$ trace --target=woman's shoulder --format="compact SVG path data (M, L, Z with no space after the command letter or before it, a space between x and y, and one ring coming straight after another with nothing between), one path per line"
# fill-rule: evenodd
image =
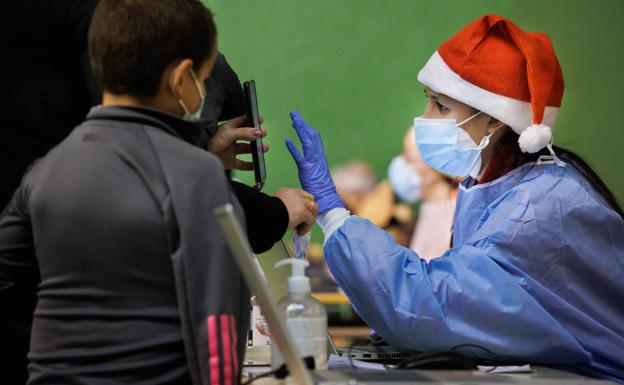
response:
M526 173L513 189L522 193L522 197L529 203L540 205L546 205L558 209L561 213L580 212L590 215L598 216L602 212L609 212L613 211L606 201L584 176L570 164L559 166L552 164L536 164L528 168Z
M524 169L516 170L515 178L504 185L504 191L489 203L480 220L478 239L487 239L498 244L510 244L508 240L514 239L517 243L524 233L528 245L536 239L548 239L548 242L568 242L570 235L574 238L585 239L583 234L592 234L592 242L605 242L604 236L610 234L624 239L624 221L620 215L610 207L602 197L581 174L569 165L562 167L554 165L524 165ZM495 232L503 234L498 236L491 236Z

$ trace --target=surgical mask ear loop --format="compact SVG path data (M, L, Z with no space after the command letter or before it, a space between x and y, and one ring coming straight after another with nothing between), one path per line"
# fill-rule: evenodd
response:
M481 150L482 150L489 145L490 139L493 136L494 132L492 132L492 133L484 137L478 147L480 151Z
M179 104L183 110L186 116L191 115L192 115L181 98L176 96L171 85L171 78L173 75L173 70L170 74L169 81L169 85L170 91L174 97L176 97ZM196 87L200 96L201 101L203 102L205 95L195 74L193 69L191 67L190 72L191 70L191 76L193 79ZM178 71L178 67L177 66L174 71Z
M566 163L559 159L556 154L553 148L553 142L552 137L547 146L548 151L549 149L550 155L540 155L536 163L539 165L540 164L547 162L553 162L556 166L561 167L565 167Z
M492 132L492 133L488 135L483 138L478 146L478 150L483 150L489 143L491 137L496 132ZM458 123L456 127L461 128L460 126L466 123L474 118L478 115L482 113L479 111L467 119L466 119L460 123Z
M203 91L199 81L193 69L191 67L191 75L194 81L201 99L203 100L205 97L204 91Z
M458 125L456 126L461 128L461 124L462 125L466 123L474 118L480 114L481 114L481 111L478 111L478 112L474 114L468 118L461 122L457 124Z
M490 139L493 135L496 132L492 132L492 133L482 138L482 139L477 148L480 152L486 147L488 146ZM478 111L478 112L463 121L457 125L458 128L462 128L460 126L471 120L481 113L481 111ZM479 158L475 158L475 159L470 169L472 170L476 165L479 161Z
M491 133L483 138L477 148L478 148L479 152L481 152L484 148L488 146L490 139L490 137L495 133ZM475 168L480 159L480 155L479 153L479 158L476 158L470 168L471 171ZM471 174L468 175L472 176Z
M483 138L478 146L479 150L481 150L485 148L489 143L491 137L496 132L492 132L492 133L488 135ZM478 112L466 119L460 123L457 124L457 127L461 128L460 126L466 123L476 117L477 115L481 114L481 111L478 111Z

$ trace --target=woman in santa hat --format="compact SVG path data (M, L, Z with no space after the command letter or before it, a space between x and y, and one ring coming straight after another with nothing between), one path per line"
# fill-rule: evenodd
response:
M440 46L418 75L429 102L424 114L414 120L415 137L421 156L430 166L446 174L463 177L458 197L450 249L442 257L426 262L415 253L396 244L389 235L366 220L350 215L335 192L319 132L310 127L296 111L290 115L303 147L302 155L290 140L286 143L298 167L300 183L315 197L320 207L318 222L325 234L324 250L328 266L362 318L390 344L407 351L457 350L477 358L529 362L563 367L598 377L624 381L624 227L623 211L599 177L576 154L552 145L552 132L563 94L563 75L548 35L523 31L509 19L488 14L476 20Z

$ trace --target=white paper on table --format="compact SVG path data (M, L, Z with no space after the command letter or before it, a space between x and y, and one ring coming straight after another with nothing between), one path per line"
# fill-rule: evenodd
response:
M491 373L495 374L508 373L528 373L533 372L529 364L525 365L515 366L477 366L479 371Z
M328 370L341 370L357 368L358 369L376 371L387 371L386 367L382 364L363 361L352 359L350 361L348 357L342 357L334 354L330 354L328 361Z

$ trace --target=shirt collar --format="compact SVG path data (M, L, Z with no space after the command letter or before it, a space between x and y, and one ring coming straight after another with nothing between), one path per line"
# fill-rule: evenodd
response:
M87 120L102 119L130 121L144 124L161 129L191 144L199 147L206 148L209 137L205 127L205 121L189 122L162 111L147 107L117 105L119 106L97 106L92 108L87 116Z

